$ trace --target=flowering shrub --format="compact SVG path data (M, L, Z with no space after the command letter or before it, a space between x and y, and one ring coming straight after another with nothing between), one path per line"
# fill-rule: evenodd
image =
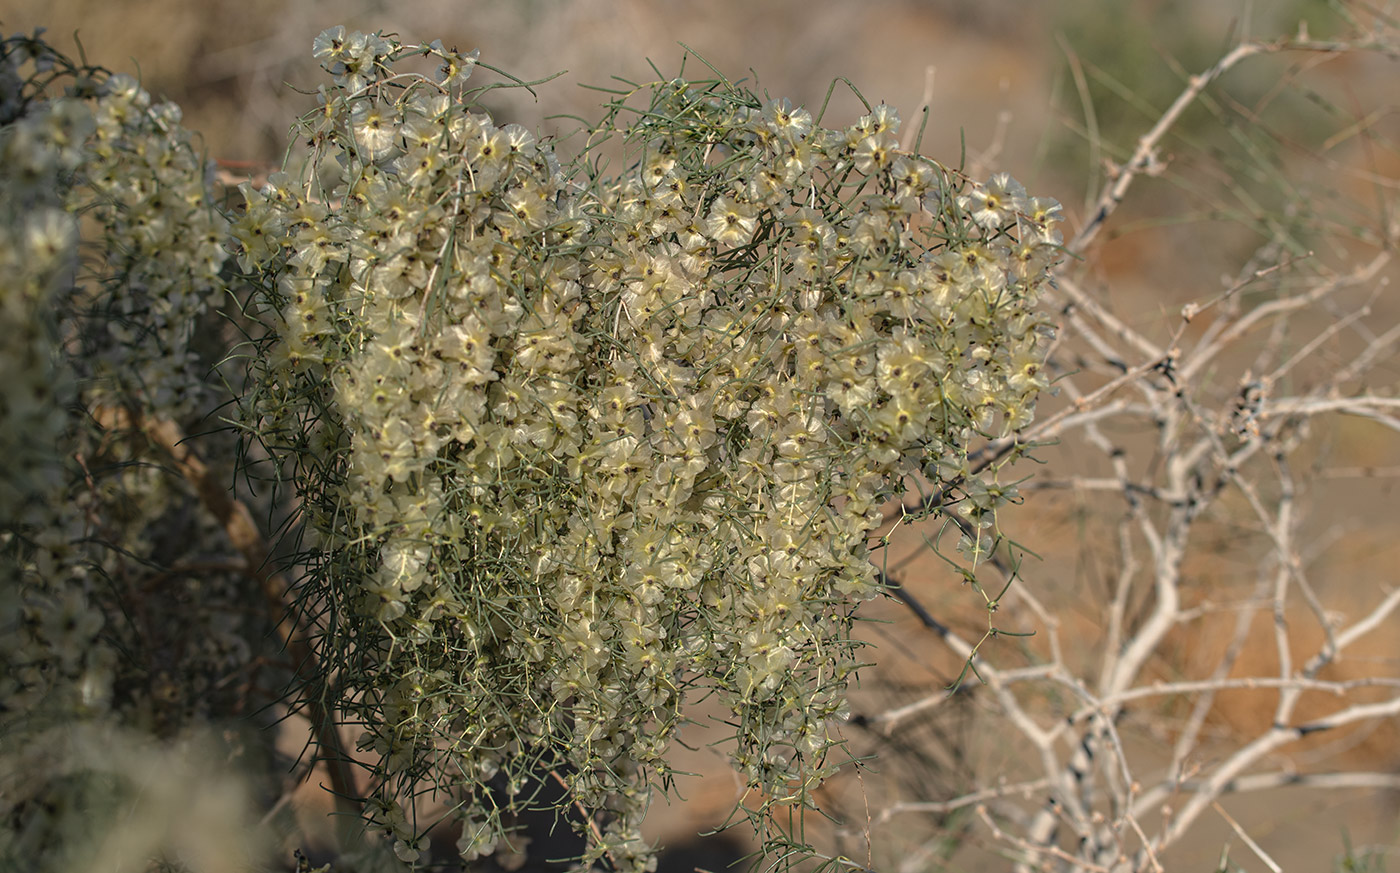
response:
M335 674L299 690L363 731L367 815L405 863L419 860L430 824L416 800L431 790L461 820L460 854L471 861L510 839L513 814L537 804L545 779L561 783L589 844L581 863L645 870L653 859L639 832L652 784L670 785L666 756L693 692L715 693L733 712L733 758L749 789L745 805L761 824L783 807L814 807L813 789L835 768L846 686L860 662L850 631L857 603L880 592L869 543L885 501L912 488L934 488L959 509L967 576L1000 545L995 509L1014 495L995 464L973 471L968 454L979 439L1008 436L1031 422L1050 333L1036 306L1059 243L1059 208L999 174L984 184L898 147L896 112L880 104L846 130L824 130L809 112L717 79L664 81L617 94L580 155L566 163L524 127L494 125L469 82L478 56L333 28L314 41L331 81L297 133L306 153L260 189L244 184L245 207L227 223L210 205L206 176L172 108L153 106L131 79L77 70L71 95L48 100L26 90L12 41L6 135L5 316L27 340L5 350L44 386L64 367L83 381L79 400L99 422L185 421L229 399L300 507L299 548L289 557L299 614L317 616L314 655ZM154 469L132 466L127 485L139 504L110 535L119 549L66 551L112 504L65 504L60 481L5 483L17 578L6 600L7 660L41 677L5 687L6 712L24 712L55 683L68 690L54 717L93 718L91 699L107 699L120 648L99 643L114 614L86 579L122 555L152 555L145 538L191 490ZM197 348L196 331L213 300L237 296L256 352L232 399L213 396L200 369L230 352ZM6 440L22 426L85 443L50 394L6 384ZM78 213L94 220L101 265L87 288L72 283ZM83 636L50 648L38 627L73 596ZM36 519L18 513L31 493L62 516ZM49 311L68 313L61 330L41 329ZM620 174L603 173L604 154L622 154ZM224 263L225 241L243 275Z
M185 481L163 469L140 422L159 419L185 422L206 413L214 399L195 360L193 337L224 293L226 223L211 201L204 168L174 107L154 104L131 78L73 65L34 36L0 41L0 307L6 332L0 400L0 442L7 461L0 482L0 724L6 738L0 866L33 869L83 865L89 846L75 835L102 833L126 803L142 793L145 773L119 777L122 765L75 765L76 749L101 747L100 728L117 725L163 738L232 713L239 699L227 679L248 667L266 627L245 614L250 579Z

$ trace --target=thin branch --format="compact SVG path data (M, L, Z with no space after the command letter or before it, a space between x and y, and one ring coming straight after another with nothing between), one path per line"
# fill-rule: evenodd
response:
M297 679L310 684L325 678L305 629L295 623L290 580L272 569L271 551L246 504L231 497L225 477L208 468L173 421L137 417L135 424L169 455L206 508L222 526L231 544L243 555L247 572L255 578L263 592L265 608L282 644L296 666ZM350 757L344 747L334 715L317 695L306 695L309 719L326 764L339 820L337 828L344 848L352 847L358 839L361 812Z

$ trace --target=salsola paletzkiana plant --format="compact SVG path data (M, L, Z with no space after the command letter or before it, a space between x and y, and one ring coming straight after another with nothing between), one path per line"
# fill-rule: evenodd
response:
M722 78L663 81L618 92L580 156L566 165L527 129L493 123L467 82L477 56L333 28L316 39L316 53L333 79L298 132L310 155L258 191L245 185L246 209L233 227L241 265L257 277L256 305L272 329L246 401L246 422L297 486L307 527L302 597L326 616L321 658L338 666L338 706L365 729L359 747L373 755L373 817L406 861L417 858L428 822L416 819L414 799L430 784L464 822L459 848L468 860L493 850L549 778L564 784L590 838L585 860L644 870L652 855L638 832L653 783L670 784L666 756L693 688L716 692L733 713L733 751L754 815L813 803L812 790L839 760L833 726L859 658L849 633L856 604L879 591L867 537L881 523L880 505L918 480L965 496L962 550L972 568L997 546L998 467L971 475L968 447L1030 422L1050 331L1034 307L1057 249L1059 208L1001 175L982 185L898 147L896 112L880 104L846 130L824 130L807 110L757 96ZM624 169L607 174L605 151Z
M148 765L163 758L146 746L229 718L241 698L235 678L261 650L266 624L248 617L249 577L184 480L170 470L143 431L143 421L191 423L228 398L208 388L193 338L227 294L227 222L213 204L204 162L172 105L156 103L130 78L68 61L35 35L0 40L0 313L7 339L0 351L0 449L6 460L0 479L0 736L0 868L41 870L87 868L99 856L114 869L147 861L160 841L136 812L179 780ZM162 828L191 821L166 808ZM206 846L219 842L218 828L200 827ZM229 815L222 824L235 830L243 823Z
M958 509L968 576L1001 545L995 509L1014 494L997 465L970 465L978 441L1011 434L1031 421L1050 333L1036 305L1059 244L1059 208L1001 175L983 183L898 147L896 113L880 104L846 130L824 130L807 110L760 97L722 77L662 81L617 92L576 157L565 161L527 129L493 123L469 81L477 55L332 28L314 44L332 80L300 127L288 166L227 219L214 208L208 175L173 107L156 104L129 78L64 65L36 38L6 43L4 316L22 341L5 346L20 379L4 384L6 448L43 456L5 481L5 731L33 738L54 724L109 721L168 734L200 712L262 634L214 607L249 596L266 567L203 566L199 618L180 672L154 675L131 612L186 554L226 553L227 507L192 516L191 461L157 423L189 424L226 406L276 469L244 471L292 483L299 522L289 562L299 623L312 627L325 681L295 685L288 700L359 728L365 813L406 864L420 859L427 830L446 814L460 821L464 859L494 852L553 781L588 846L580 864L645 870L654 856L638 830L653 786L672 784L665 756L695 695L714 694L732 711L733 758L747 785L744 807L763 828L814 804L813 790L841 759L837 719L860 658L850 632L858 602L880 592L870 541L885 500L914 488L939 489ZM15 858L64 831L52 794L59 784L5 806ZM232 300L252 346L218 348L209 310ZM249 373L208 379L208 365L241 354ZM79 262L80 228L96 255Z

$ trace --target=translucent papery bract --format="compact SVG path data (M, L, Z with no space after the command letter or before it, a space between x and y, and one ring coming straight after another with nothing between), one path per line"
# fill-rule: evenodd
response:
M251 420L263 433L310 433L291 461L319 546L307 554L306 597L324 599L338 620L323 643L346 665L340 705L363 716L363 747L379 752L380 826L410 850L423 828L404 807L429 781L462 806L465 856L490 851L506 827L501 814L529 806L544 780L559 780L589 817L589 857L643 869L652 855L637 836L650 782L666 777L665 751L681 721L686 688L716 688L735 714L735 755L759 812L773 804L806 804L833 762L828 755L857 655L849 633L856 603L878 591L867 543L883 502L921 473L949 486L967 484L969 443L1030 421L1048 332L1033 306L1051 259L1051 228L1027 225L1013 181L998 179L992 194L930 161L897 151L894 112L881 106L847 131L814 130L809 114L717 83L660 82L635 125L615 103L594 139L620 133L630 162L619 177L592 176L585 155L565 174L548 147L517 126L498 127L459 93L424 77L394 76L394 62L423 50L393 45L375 82L325 91L325 108L306 121L314 152L305 172L247 192L247 212L235 227L245 264L265 270L264 300L276 325L276 350L264 360Z

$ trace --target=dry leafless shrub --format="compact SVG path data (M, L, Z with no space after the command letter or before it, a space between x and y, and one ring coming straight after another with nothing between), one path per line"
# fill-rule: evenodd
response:
M946 595L946 572L929 560L946 520L891 537L889 580L926 633L888 632L915 660L897 688L873 694L857 722L870 748L887 756L876 773L854 774L836 801L848 817L837 844L878 869L919 870L973 845L1007 859L1016 870L1151 871L1171 870L1210 819L1227 823L1239 853L1276 871L1284 861L1230 813L1239 796L1287 786L1312 790L1400 791L1395 721L1400 712L1400 669L1394 645L1400 590L1383 545L1391 477L1400 422L1396 384L1400 313L1393 301L1396 151L1384 124L1391 107L1328 104L1329 68L1348 65L1353 81L1395 69L1396 33L1376 14L1348 40L1241 40L1207 69L1186 77L1180 94L1130 149L1113 160L1057 275L1058 339L1050 358L1059 400L1013 442L1035 444L1044 466L1019 487L1025 504L1003 520L1022 537L984 566L985 622L972 623ZM1237 219L1173 232L1172 262L1146 282L1152 296L1127 294L1104 278L1102 262L1132 221L1162 220L1141 204L1166 182L1186 192L1176 203ZM1173 137L1183 114L1205 108L1237 137L1233 155ZM1284 92L1300 93L1329 112L1333 127L1290 130L1270 111ZM1229 74L1262 64L1280 83L1248 105L1232 101ZM941 499L937 492L891 513L891 531ZM1205 278L1218 252L1233 265L1212 290ZM953 692L920 676L952 677L964 662L970 667ZM984 463L1013 447L1009 438L984 446Z

